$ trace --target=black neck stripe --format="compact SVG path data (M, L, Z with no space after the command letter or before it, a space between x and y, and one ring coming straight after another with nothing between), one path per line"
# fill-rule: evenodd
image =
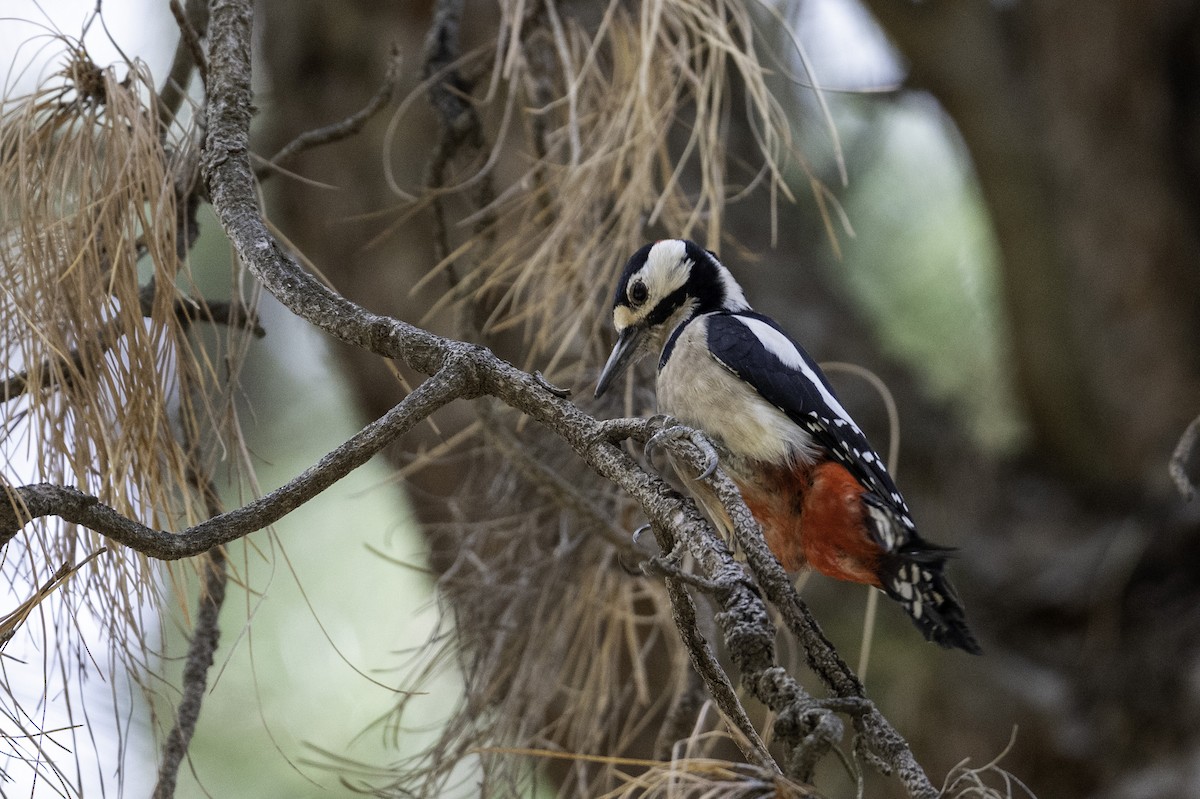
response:
M672 353L678 338L683 330L695 317L694 316L679 325L672 331L663 348L657 368L660 372L664 368Z
M690 293L686 284L672 292L662 299L651 311L646 318L647 327L656 327L665 323L670 316L684 304Z

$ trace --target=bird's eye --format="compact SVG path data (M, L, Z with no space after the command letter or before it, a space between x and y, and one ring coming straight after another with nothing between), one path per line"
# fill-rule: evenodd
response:
M639 305L646 301L648 294L648 290L644 282L639 281L632 284L628 291L629 298L632 304Z

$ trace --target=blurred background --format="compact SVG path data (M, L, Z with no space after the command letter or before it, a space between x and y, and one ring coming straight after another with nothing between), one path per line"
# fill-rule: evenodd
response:
M1180 497L1166 473L1173 446L1200 406L1200 7L1190 3L939 0L800 0L758 7L757 45L805 163L785 176L797 199L772 209L768 191L751 192L725 210L721 241L704 241L733 269L756 308L776 318L820 361L855 363L882 376L900 408L899 481L927 538L962 550L951 569L987 655L976 659L923 646L896 608L881 607L867 689L937 781L962 758L985 764L1016 740L1002 764L1041 797L1186 797L1200 794L1200 511ZM386 766L429 740L369 727L394 705L415 648L436 628L433 581L454 559L413 520L445 524L454 468L395 479L417 447L434 448L471 424L469 411L453 411L424 437L359 472L249 546L243 557L247 588L227 604L217 668L179 796L329 796L348 791L328 764L343 757ZM435 8L427 2L259 2L257 149L270 154L300 132L355 113L381 85L394 45L403 57L398 98L418 92L415 102L384 111L354 139L301 154L264 186L269 217L342 293L374 310L454 333L452 314L426 315L446 286L413 287L440 258L428 207L405 205L388 182L415 191L427 183L439 120L420 93L422 53ZM251 350L244 407L261 486L276 486L395 403L405 391L377 360L326 341L264 299L265 339ZM104 6L111 38L161 72L178 38L164 2ZM858 589L813 578L804 591L831 638L853 664L867 597ZM880 448L890 435L882 401L862 378L835 370L830 375L848 407ZM461 33L465 51L495 38L501 19L493 3L467 2ZM192 268L227 275L230 254L213 219L204 220ZM405 719L426 727L459 696L457 673L449 666L427 690L431 710ZM503 125L489 94L487 62L466 90L480 103L488 136ZM581 349L579 371L561 377L581 394L598 367L602 341ZM515 144L497 150L499 185L520 175L527 155ZM581 26L597 25L604 5L563 1L557 13ZM731 163L751 149L751 131L735 118L724 129ZM71 35L93 3L60 3L53 10L54 23ZM611 271L595 277L595 319L605 319ZM134 721L129 739L150 759L149 722ZM140 796L137 759L126 753L126 790ZM2 20L6 50L30 29ZM522 351L519 335L487 342L504 354ZM179 625L168 621L165 651L181 652ZM626 251L589 254L618 268L639 241ZM45 21L52 9L27 8L6 15ZM105 63L104 34L91 32L92 57ZM881 780L870 795L899 795L899 786ZM90 778L116 789L110 772ZM673 234L647 227L645 239Z

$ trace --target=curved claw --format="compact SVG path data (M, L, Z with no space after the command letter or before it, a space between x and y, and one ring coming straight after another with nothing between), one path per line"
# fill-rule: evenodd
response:
M695 435L692 439L694 444L701 450L705 457L704 468L697 479L704 480L712 476L715 472L719 464L719 456L714 446L703 436L699 435Z
M659 447L665 439L673 436L675 429L680 426L673 418L666 414L657 413L645 420L646 429L659 429L651 435L644 446L644 452L648 457L653 449Z
M714 446L699 432L681 425L672 425L661 430L650 437L644 447L644 453L648 459L654 450L662 446L664 442L671 439L688 438L701 451L705 458L703 468L696 479L705 480L714 474L719 464L719 456Z
M562 388L550 383L544 375L539 370L535 370L532 374L534 381L541 387L549 393L556 397L565 399L571 396L572 392L570 388Z
M618 551L616 556L617 562L621 569L627 574L638 577L645 576L645 574L640 563L636 565L629 564L625 559L625 553ZM653 528L650 524L644 524L633 531L631 538L634 547L640 549L645 554L649 554L650 550L640 544L640 538L649 530Z
M654 434L647 440L644 446L643 451L647 458L651 457L652 453L663 446L664 442L681 437L687 433L687 429L677 425L671 425L673 426L665 427Z

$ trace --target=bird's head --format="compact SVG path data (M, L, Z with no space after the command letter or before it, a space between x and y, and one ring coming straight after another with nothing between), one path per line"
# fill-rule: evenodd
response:
M732 311L745 310L749 307L739 285L713 253L688 240L668 239L645 245L629 259L616 286L613 303L613 322L618 335L618 340L598 380L595 396L601 396L614 379L646 353L659 351L672 331L697 314L723 310Z

